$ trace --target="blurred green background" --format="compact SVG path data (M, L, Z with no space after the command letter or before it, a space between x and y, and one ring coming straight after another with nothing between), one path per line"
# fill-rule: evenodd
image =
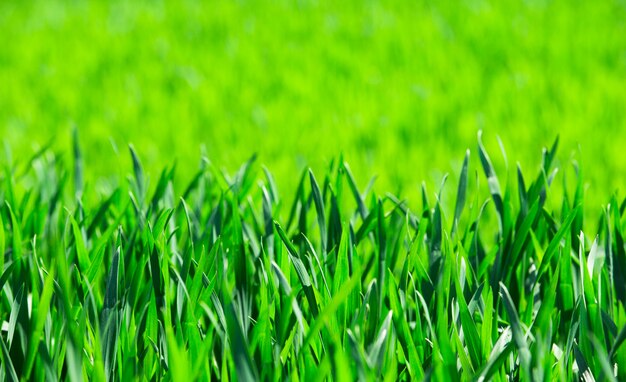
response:
M71 125L78 126L85 153L87 177L92 181L131 166L125 146L133 142L155 182L158 169L178 159L178 178L188 179L199 164L202 145L213 164L233 170L254 153L274 174L283 193L293 188L305 165L320 171L342 152L362 186L377 173L377 189L414 197L422 180L437 184L445 171L457 174L466 148L471 148L476 163L476 131L484 129L486 145L502 174L504 162L495 137L500 136L512 167L517 160L533 178L537 170L542 146L550 145L558 133L561 137L560 160L566 163L573 154L584 163L589 190L601 203L624 184L626 129L626 1L617 1L385 1L158 1L62 2L50 1L0 1L0 133L16 158L53 138L59 151L69 146Z

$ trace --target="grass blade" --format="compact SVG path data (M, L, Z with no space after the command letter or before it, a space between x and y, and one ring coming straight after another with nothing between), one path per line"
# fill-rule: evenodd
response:
M454 217L453 223L452 234L456 232L461 214L465 205L466 194L467 190L468 168L470 153L468 148L463 163L459 180Z

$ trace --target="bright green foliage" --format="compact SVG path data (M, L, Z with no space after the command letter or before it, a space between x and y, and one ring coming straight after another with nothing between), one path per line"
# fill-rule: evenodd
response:
M280 194L268 169L260 172L253 157L232 177L204 161L198 173L182 191L174 187L174 167L165 169L154 186L142 166L139 153L130 148L133 176L99 198L83 198L81 151L76 144L72 161L45 151L28 160L33 169L20 174L6 164L1 190L0 245L3 249L0 306L0 380L247 380L497 380L624 380L626 376L626 313L624 208L614 196L600 217L597 232L587 236L582 230L583 181L579 174L573 193L551 194L557 144L546 150L537 176L528 179L518 170L515 184L499 177L480 141L477 151L487 180L482 176L477 189L469 174L475 173L467 152L457 185L457 200L443 204L440 190L435 200L417 209L394 197L361 190L348 166L339 160L324 174L303 173L296 192ZM455 207L448 220L448 205Z
M498 133L507 150L516 149L514 157L526 169L536 168L540 157L531 149L561 134L565 157L582 145L578 158L604 169L586 173L590 192L586 199L597 208L607 200L606 189L623 188L626 164L622 150L626 145L626 0L461 0L457 1L311 0L5 0L0 1L0 138L9 142L15 159L30 149L34 142L58 141L55 146L70 154L69 127L76 125L82 132L85 186L96 179L120 175L110 168L127 169L132 160L126 153L127 142L134 143L147 173L153 174L178 159L177 180L188 179L197 170L193 164L205 153L217 166L234 169L256 151L260 161L269 167L282 191L295 189L299 178L292 175L310 166L321 185L328 160L342 153L361 183L378 174L377 192L392 191L416 201L421 180L432 189L451 165L456 168L480 128ZM484 140L499 175L504 173L495 139Z

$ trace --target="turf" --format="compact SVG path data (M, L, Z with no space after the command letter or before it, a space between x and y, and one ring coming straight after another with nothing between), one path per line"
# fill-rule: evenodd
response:
M347 164L337 160L327 173L302 172L297 188L283 195L267 168L261 170L253 157L230 176L205 161L183 189L174 188L175 166L168 167L151 183L139 156L131 146L132 174L97 202L83 204L82 152L76 140L71 159L59 157L46 150L7 166L1 188L5 205L1 211L0 247L2 263L0 312L1 380L202 380L213 379L236 380L556 380L623 380L626 376L626 315L624 203L613 198L599 217L597 232L583 233L584 180L578 175L574 187L556 195L549 193L555 174L557 141L545 151L534 176L518 171L515 182L501 183L479 138L477 148L467 152L457 178L447 184L455 190L454 209L446 208L424 188L422 205L411 207L391 194L378 195L356 180ZM470 156L478 156L482 169L471 168ZM498 221L490 224L483 214L493 211ZM561 208L551 209L547 202L555 197Z
M624 0L578 1L553 0L367 1L129 1L38 0L26 2L0 1L0 190L0 380L414 380L513 381L626 380L626 256L623 187L626 110L626 4Z

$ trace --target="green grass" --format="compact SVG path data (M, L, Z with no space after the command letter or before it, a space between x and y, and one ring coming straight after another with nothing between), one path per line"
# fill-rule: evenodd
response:
M27 2L0 1L0 190L0 380L424 380L626 380L626 269L624 180L626 135L620 132L626 124L626 4L624 0L576 1L555 0L369 1L151 1L36 0ZM541 154L540 145L556 141Z
M626 173L621 147L626 146L626 135L618 133L626 124L626 21L624 0L579 1L555 0L465 0L458 2L407 1L208 1L43 1L27 2L0 1L0 84L0 132L16 156L54 138L63 149L73 123L81 129L85 149L86 177L93 182L112 173L110 161L99 158L117 157L109 141L112 137L121 153L131 141L142 153L145 167L153 174L176 159L180 160L179 174L191 177L204 145L206 154L215 164L233 170L253 153L274 172L277 184L287 190L297 187L297 173L307 166L324 173L328 162L342 153L354 170L366 177L378 174L377 191L400 193L416 204L421 180L436 188L443 174L460 167L459 154L472 144L479 128L490 132L485 144L494 153L496 169L505 169L497 154L496 132L524 170L539 166L536 148L560 135L565 159L582 144L579 160L605 169L586 173L590 200L596 212L615 188L623 189L623 181L612 174ZM131 165L124 154L119 168Z
M184 188L175 188L176 168L168 167L151 183L138 155L131 147L132 175L100 199L84 198L82 153L76 141L73 156L58 157L49 150L5 166L1 189L2 201L0 238L2 295L0 301L2 380L190 380L194 379L255 380L518 380L624 380L626 376L626 306L624 202L613 197L593 222L583 225L584 186L581 175L563 193L550 193L550 183L563 180L555 171L557 142L546 151L535 173L517 172L514 181L499 179L479 138L478 148L468 151L457 178L447 182L456 195L452 209L439 201L440 190L423 190L423 203L411 206L392 195L365 190L361 177L339 160L325 173L302 172L296 190L278 190L270 171L260 168L253 158L232 174L224 173L205 160ZM474 168L469 158L478 157L482 168Z

